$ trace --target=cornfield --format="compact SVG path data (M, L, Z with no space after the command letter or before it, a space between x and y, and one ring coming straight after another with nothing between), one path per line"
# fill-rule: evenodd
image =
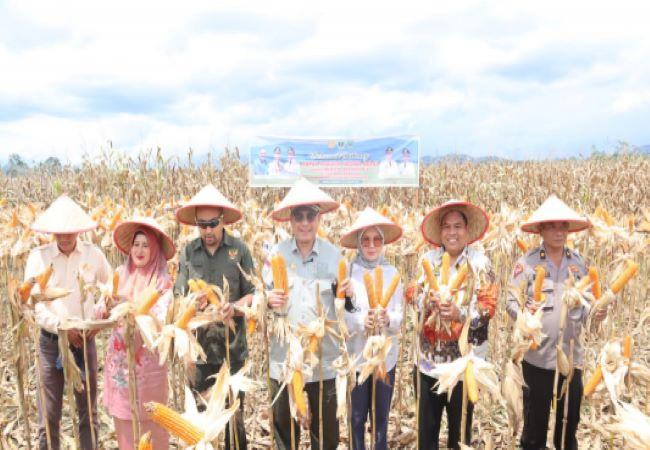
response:
M490 213L491 226L481 244L492 262L500 289L497 312L490 325L488 358L497 368L500 377L513 353L513 321L506 315L504 303L514 262L522 254L521 246L531 247L539 242L519 231L519 224L553 192L579 212L589 216L594 226L587 232L570 235L569 243L600 271L603 286L610 286L625 259L639 263L638 274L618 295L601 330L585 334L585 383L599 365L601 351L609 342L629 336L633 339L632 360L650 373L650 348L649 254L650 241L650 158L626 154L617 157L533 162L489 162L478 164L447 161L421 167L419 189L397 188L334 188L327 191L342 204L337 212L323 216L319 234L337 244L340 235L362 209L370 205L402 226L405 232L401 240L387 247L387 258L397 267L406 286L418 278L417 258L426 251L418 227L427 211L449 199L463 199L482 206ZM195 236L195 230L178 224L172 215L177 206L209 182L243 210L244 219L229 228L252 249L258 277L265 257L263 244L272 244L287 235L287 227L271 220L270 212L288 190L247 187L248 167L240 162L238 151L226 149L219 161L194 165L190 157L186 165L150 152L134 158L111 154L54 172L33 170L22 176L11 178L0 176L0 205L2 270L0 276L5 287L11 279L22 281L26 256L32 247L48 241L49 237L28 232L29 223L61 193L67 193L102 225L84 236L101 246L114 268L124 261L109 236L117 221L137 214L153 216L165 227L179 247ZM13 310L6 288L0 321L0 449L36 447L37 411L36 328ZM389 448L414 448L416 443L415 390L412 381L414 362L414 330L417 325L417 312L408 306L402 327L401 348L389 425ZM603 389L584 399L578 438L581 448L627 448L636 438L633 429L644 423L621 423ZM519 436L518 425L510 418L504 400L483 394L476 403L472 448L509 448ZM256 371L259 392L245 395L245 422L251 448L263 449L271 446L266 374ZM108 332L98 334L100 448L116 448L111 419L101 405L103 353ZM641 377L621 396L645 415L646 424L650 415L650 377ZM177 411L182 410L185 384L180 361L170 369L170 406ZM258 331L249 336L250 359L255 367L266 367L262 333ZM61 442L69 448L75 448L69 407L65 400ZM341 448L349 447L345 423L341 420Z

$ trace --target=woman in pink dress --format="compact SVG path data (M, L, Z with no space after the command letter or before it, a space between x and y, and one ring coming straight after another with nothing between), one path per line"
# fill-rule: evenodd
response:
M152 285L162 291L162 295L153 307L151 311L160 324L164 324L172 296L172 282L167 267L167 260L175 256L175 248L172 241L155 221L149 218L140 218L120 223L114 231L114 243L127 257L125 263L116 269L119 274L118 298L132 300L148 287ZM118 445L121 450L133 449L134 442L131 411L129 402L128 367L124 325L121 324L113 330L108 342L104 371L104 404L114 421ZM135 357L140 431L141 435L151 430L153 447L157 450L168 449L169 443L168 433L150 420L143 406L146 402L155 401L166 405L168 392L167 377L167 364L160 366L157 351L149 351L144 345L140 334L136 331L135 340Z

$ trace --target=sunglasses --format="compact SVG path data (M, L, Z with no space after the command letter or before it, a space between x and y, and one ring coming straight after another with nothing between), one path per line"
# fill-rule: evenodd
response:
M201 229L214 228L218 227L220 223L220 219L214 218L212 219L207 221L199 220L196 221L196 225Z
M371 238L364 236L361 240L361 245L364 247L370 247L371 243L372 243L374 247L378 247L382 245L382 239L380 236L376 236L371 239Z
M292 211L291 214L292 218L297 222L301 222L305 221L310 222L310 223L314 221L318 215L319 214L315 211L302 211L298 210L300 211Z

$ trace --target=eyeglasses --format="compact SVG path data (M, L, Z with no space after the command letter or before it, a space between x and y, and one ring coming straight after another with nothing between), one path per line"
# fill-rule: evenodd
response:
M302 222L306 220L308 222L313 222L316 218L318 214L317 212L312 210L310 211L299 210L295 210L291 212L291 214L292 218L297 222Z
M200 228L202 229L213 228L213 229L219 226L221 220L217 218L213 218L213 219L206 221L200 220L196 220L196 225Z
M383 241L381 237L382 236L375 236L371 239L370 237L363 236L361 240L361 245L364 247L370 247L371 243L372 243L374 247L378 247L382 245Z

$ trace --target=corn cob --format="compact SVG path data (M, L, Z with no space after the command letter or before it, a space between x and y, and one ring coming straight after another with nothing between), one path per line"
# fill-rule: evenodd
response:
M153 450L151 439L151 432L149 431L141 436L138 446L138 450Z
M17 211L14 209L12 212L11 218L9 224L7 225L11 228L15 228L18 226L19 222Z
M184 418L180 414L164 405L156 402L150 402L145 404L145 408L150 415L151 420L162 427L171 434L179 438L189 445L196 445L204 437L204 433L200 429Z
M590 281L592 285L591 289L594 297L597 301L601 297L602 293L601 289L601 285L599 279L599 275L596 267L593 266L589 268L588 276Z
M247 333L250 334L254 333L255 329L256 331L257 323L257 319L253 318L247 320Z
M521 252L525 254L528 250L528 248L526 244L522 239L518 238L516 239L516 243Z
M344 298L346 294L342 291L341 286L343 282L347 276L347 269L345 259L340 259L338 266L338 275L337 282L338 280L337 291L337 298Z
M34 278L29 278L28 280L24 281L21 285L18 290L19 296L22 302L23 303L24 303L28 300L31 293L31 291L36 282Z
M630 359L632 354L633 341L630 335L626 335L623 342L623 355L625 358Z
M623 272L613 284L611 288L612 292L616 294L623 289L623 288L631 278L635 275L638 270L639 265L633 261L628 261L627 268Z
M109 230L112 231L113 231L121 217L122 213L122 209L119 209L114 215L109 223Z
M460 288L465 280L469 271L469 267L467 263L464 263L461 267L457 272L452 281L450 286L450 290L456 290Z
M596 388L602 380L603 376L602 369L601 365L599 364L584 388L584 396L590 396L594 392Z
M136 314L139 315L147 314L159 299L161 294L159 290L155 290L146 297L141 301L136 310Z
M271 257L271 266L273 278L273 285L274 289L279 290L283 290L281 277L281 273L279 267L279 257L281 256L276 254Z
M291 384L293 391L293 396L297 411L299 417L307 417L307 404L304 391L304 383L302 373L299 371L294 371L292 378Z
M175 323L176 327L181 329L186 330L188 326L189 322L196 313L196 306L193 301L191 304L187 306L183 313L177 320Z
M112 295L113 297L117 296L119 287L119 272L115 271L113 272L112 281Z
M392 279L385 293L381 299L381 307L386 308L392 297L400 281L400 276L398 272Z
M368 298L368 302L370 309L375 309L377 306L377 301L375 295L373 282L371 272L366 271L363 276L365 288L366 288Z
M465 372L465 380L468 398L474 405L478 400L478 386L474 375L473 368L473 361L469 360L466 367Z
M320 238L325 239L327 238L327 233L319 226L317 229L317 233Z
M283 255L277 255L279 256L278 263L280 271L281 280L282 286L282 291L283 289L285 295L289 295L289 288L288 277L285 259L281 256Z
M188 280L188 287L190 291L190 292L195 293L199 292L200 290L196 280L195 279L192 279Z
M542 289L546 271L544 267L540 265L535 268L536 276L534 282L534 288L533 292L534 300L538 303L542 301Z
M429 260L425 259L422 260L422 264L429 287L430 290L438 292L439 288L438 285L437 280L433 271L433 268Z
M383 294L383 268L380 266L376 266L374 270L375 291L374 289L376 303L378 303L382 300Z
M50 264L42 273L36 276L37 283L38 283L41 290L42 291L44 290L52 274L54 269L53 264Z
M440 273L441 277L441 284L447 286L449 282L450 266L450 256L448 252L445 252L442 257L442 261Z

